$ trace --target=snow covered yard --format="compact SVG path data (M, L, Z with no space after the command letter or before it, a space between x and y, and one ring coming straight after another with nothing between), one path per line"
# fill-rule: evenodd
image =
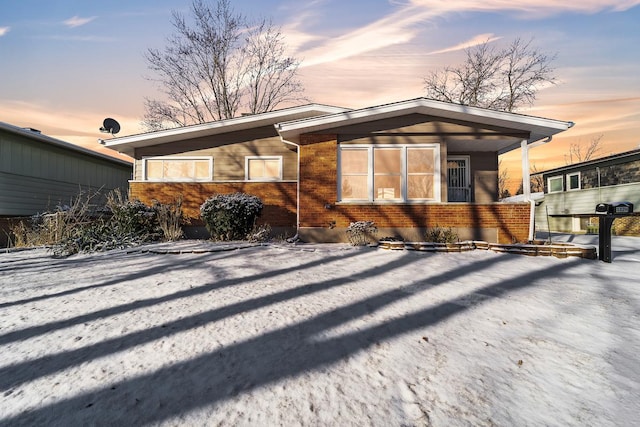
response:
M0 254L0 425L341 425L417 426L486 425L518 426L557 425L601 426L634 425L640 416L640 239L615 237L612 264L576 258L530 257L479 251L445 254L393 251L337 245L251 247L233 251L174 254L117 251L53 260L45 250ZM207 242L182 242L153 248L211 248Z

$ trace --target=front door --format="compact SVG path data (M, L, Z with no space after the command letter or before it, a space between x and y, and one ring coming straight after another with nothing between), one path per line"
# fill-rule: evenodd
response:
M447 160L448 188L448 202L471 202L470 191L469 156L449 156Z

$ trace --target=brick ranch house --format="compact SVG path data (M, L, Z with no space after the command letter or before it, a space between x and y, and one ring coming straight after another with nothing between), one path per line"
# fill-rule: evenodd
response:
M570 128L574 123L417 98L410 100L361 109L349 109L313 104L225 120L101 141L104 145L135 158L134 175L130 185L130 196L149 204L153 199L166 203L181 195L186 215L197 219L201 203L213 194L243 192L259 196L265 205L260 221L269 224L276 233L297 233L303 241L330 242L345 241L348 224L361 220L374 221L379 230L378 236L401 236L408 240L423 240L426 229L437 226L454 228L461 239L472 239L503 243L521 242L533 239L533 203L498 203L498 156L518 148L522 150L524 195L529 196L528 149L550 141L552 136Z

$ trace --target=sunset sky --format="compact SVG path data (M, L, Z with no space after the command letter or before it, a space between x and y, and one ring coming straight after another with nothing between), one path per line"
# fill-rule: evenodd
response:
M575 127L530 152L531 163L540 171L565 164L565 156L571 143L587 143L602 134L603 156L640 147L640 0L313 0L232 0L233 8L250 17L268 17L281 26L291 53L303 61L299 72L309 99L318 103L357 108L424 96L422 79L429 71L462 61L464 48L493 38L495 44L508 43L518 37L533 42L541 51L558 56L554 63L558 84L540 91L535 105L521 113L576 122ZM98 131L104 117L114 117L123 127L118 136L140 133L145 97L158 97L143 55L148 48L161 48L173 30L170 21L172 10L188 13L191 0L108 0L98 1L76 0L0 0L0 120L17 126L38 128L45 134L97 150L112 151L99 146L96 139L106 137ZM514 180L520 175L519 151L502 157Z

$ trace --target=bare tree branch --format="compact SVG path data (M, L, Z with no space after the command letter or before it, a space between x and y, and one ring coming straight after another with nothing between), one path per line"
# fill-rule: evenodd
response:
M285 55L285 42L280 30L269 21L263 20L253 25L242 15L234 12L229 0L218 0L213 7L201 0L193 0L189 21L178 12L174 12L171 21L176 31L168 40L164 50L148 49L145 56L150 70L154 72L156 81L164 100L147 99L145 103L145 115L142 125L151 130L231 118L236 116L242 107L252 114L274 110L281 103L301 101L303 88L297 77L297 70L300 62Z
M503 163L501 158L498 163L498 190L499 200L511 196L511 194L507 186L509 174L508 169Z
M498 50L490 45L489 41L465 50L466 57L463 63L457 66L449 66L431 73L424 78L424 86L428 97L444 101L505 111L515 111L519 108L533 104L538 90L547 84L555 84L554 69L550 66L556 56L542 53L531 45L532 41L524 42L518 38L505 48Z
M538 166L534 163L531 168L530 173L531 174L530 181L530 188L532 193L540 192L544 192L544 182L543 175L537 173L542 172L536 167Z
M584 145L580 142L571 143L568 154L565 154L565 162L567 165L584 162L593 159L602 149L602 139L604 135L600 133L600 135L593 137L587 145Z

